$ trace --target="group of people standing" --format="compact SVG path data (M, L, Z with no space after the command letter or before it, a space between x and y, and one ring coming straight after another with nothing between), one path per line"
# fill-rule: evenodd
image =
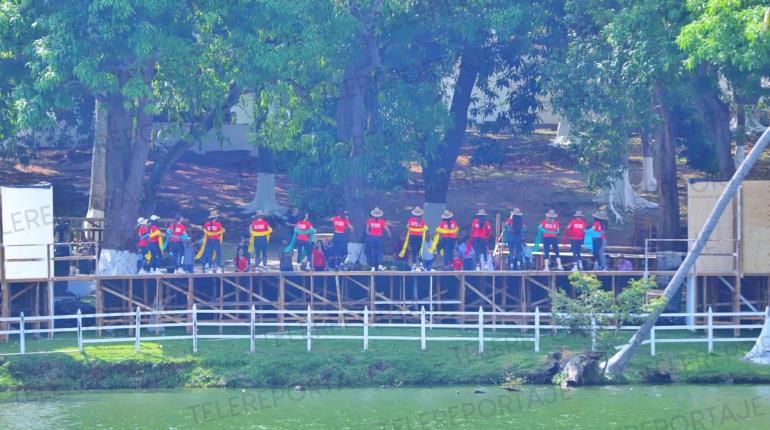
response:
M412 271L437 270L433 260L439 257L443 262L443 270L494 270L490 249L495 240L492 224L483 208L476 213L464 235L460 235L461 229L452 212L445 209L431 237L423 208L415 207L406 221L406 233L398 257L407 258ZM570 245L572 256L572 270L583 270L582 250L587 247L594 256L594 270L606 270L604 251L608 216L602 208L592 215L593 221L590 227L581 210L577 210L563 231L555 210L549 210L538 226L534 246L528 249L525 244L526 225L523 212L515 207L504 223L501 238L508 247L507 270L532 269L532 253L543 243L543 270L551 270L553 257L556 270L564 270L559 249L559 237L563 237ZM136 270L140 273L159 273L163 257L170 257L170 270L176 273L192 272L194 262L200 262L203 273L222 273L222 243L225 231L216 209L212 209L203 225L198 227L203 233L197 254L183 216L177 216L165 229L160 227L160 218L154 214L148 219L139 217L136 229L139 254ZM302 270L341 269L348 256L348 234L356 231L345 211L340 211L330 220L334 233L329 243L314 242L316 231L308 213L301 214L295 209L287 218L291 239L282 242L280 260L280 270L293 270L292 257L296 254L296 261ZM267 271L269 243L274 230L262 211L257 211L248 227L248 235L242 237L237 249L234 264L237 271ZM375 207L366 221L363 251L371 271L384 270L385 235L393 236L382 209Z

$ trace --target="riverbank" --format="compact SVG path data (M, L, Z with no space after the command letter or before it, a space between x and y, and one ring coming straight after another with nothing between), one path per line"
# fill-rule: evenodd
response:
M60 337L55 340L28 340L27 351L62 351L50 354L32 354L0 357L0 391L183 388L227 387L231 388L278 387L386 387L465 384L500 384L508 378L520 378L526 383L550 383L548 354L555 351L580 352L590 349L590 338L560 335L542 337L541 352L535 353L531 342L487 342L484 354L479 356L475 342L429 342L427 351L421 351L419 341L374 341L365 352L358 341L322 340L314 342L312 352L305 351L305 342L296 340L259 340L254 354L250 352L247 340L200 340L197 354L192 353L190 343L185 341L142 342L141 352L135 353L133 344L102 344L86 347L82 354L74 350L74 338ZM749 342L716 344L713 354L707 354L705 344L670 344L659 346L656 357L651 356L647 347L642 348L632 362L622 383L693 383L759 384L770 383L770 367L742 362L741 358L751 346ZM0 353L14 352L19 345L10 342L0 345Z

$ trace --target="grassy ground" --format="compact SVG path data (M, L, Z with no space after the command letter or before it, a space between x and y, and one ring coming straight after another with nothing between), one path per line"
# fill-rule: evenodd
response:
M199 340L199 351L193 355L190 340L145 341L141 345L141 352L135 354L133 343L87 345L83 354L77 352L75 337L58 336L56 340L27 340L27 351L61 351L49 354L16 355L0 357L0 390L62 390L136 388L318 386L382 386L465 384L492 384L501 382L509 375L526 379L541 368L549 352L565 349L579 352L589 349L590 338L559 334L542 336L540 353L535 353L531 342L486 342L484 355L477 354L477 341L428 342L427 351L421 351L419 341L371 340L369 351L363 351L361 340L313 340L313 352L307 352L305 340L278 340L257 338L256 353L250 353L248 339L226 340ZM716 343L713 355L706 354L706 343L658 345L656 357L650 356L647 345L640 350L626 374L626 383L656 382L661 374L669 373L674 383L770 383L770 367L746 363L739 360L752 344L742 343ZM420 335L405 329L371 329L370 335ZM474 331L434 331L429 336L476 336ZM13 340L0 346L0 353L17 353L19 345ZM314 334L361 334L357 329L349 328L343 332L315 330ZM683 337L686 333L669 333L673 337ZM525 336L516 331L507 336Z

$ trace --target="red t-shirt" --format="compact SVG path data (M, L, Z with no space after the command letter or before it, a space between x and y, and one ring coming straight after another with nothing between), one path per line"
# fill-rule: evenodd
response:
M180 237L186 233L186 227L181 223L174 223L169 226L169 230L171 231L171 236L170 240L173 242L178 242L182 241L182 237Z
M325 256L322 250L316 248L312 250L312 263L315 268L323 268L327 265L326 264Z
M456 221L452 219L453 220L444 220L440 221L439 226L439 228L447 230L452 229L457 229L458 225ZM446 238L456 238L457 234L458 233L441 233L440 236Z
M309 241L309 232L313 227L309 221L305 220L301 220L296 223L296 229L298 230L296 238L298 240L305 241L305 242Z
M476 238L489 239L491 232L491 224L489 221L485 221L482 223L480 219L474 218L471 225L472 229L471 236Z
M593 225L593 229L597 232L600 232L601 234L600 238L602 239L606 239L606 233L601 222L599 221L595 221Z
M581 241L585 239L585 231L587 227L587 222L582 219L578 218L571 220L566 228L566 235L569 240L579 240Z
M266 220L262 219L257 219L252 222L250 226L250 229L255 232L267 232L270 227L269 223Z
M409 236L422 236L422 229L426 226L426 222L424 219L416 217L412 217L408 219L407 224L409 231Z
M234 264L236 271L241 272L247 271L246 270L248 266L248 259L245 257L235 257L234 260Z
M215 220L211 220L206 222L203 227L204 230L210 234L207 236L207 240L215 240L219 241L221 239L221 235L217 235L213 236L209 235L212 233L220 233L224 231L223 226L220 222Z
M544 230L542 237L554 238L557 237L560 230L560 223L555 220L550 220L546 219L541 221L540 225Z
M155 225L151 225L149 230L151 235L149 238L149 241L153 243L159 243L160 237L161 236L158 236L152 237L152 233L154 233L158 231L159 230L157 226Z
M348 227L350 223L347 218L337 216L332 219L333 229L334 227L334 233L340 234L345 232Z
M366 222L369 227L369 232L370 236L383 236L383 230L386 226L386 221L382 219L376 218L371 218Z
M145 225L141 225L137 227L137 235L139 238L137 242L137 246L142 247L146 247L148 244L147 238L143 238L142 236L144 236L149 233L149 228Z

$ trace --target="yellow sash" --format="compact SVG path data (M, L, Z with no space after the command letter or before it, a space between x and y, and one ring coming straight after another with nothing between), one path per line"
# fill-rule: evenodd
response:
M154 232L150 233L150 234L149 238L153 238L157 237L159 238L159 242L158 243L161 251L161 255L163 255L164 243L164 237L162 234L160 229L159 229Z
M436 249L439 243L440 234L455 234L455 235L459 232L459 228L452 228L448 229L437 227L434 236L431 246L429 249L430 252L435 252ZM443 249L442 252L443 254Z
M248 249L249 253L254 253L255 251L254 245L254 241L256 237L261 237L266 236L268 242L269 242L271 233L273 231L271 227L268 227L268 230L263 232L259 232L251 230L250 231L250 237Z
M422 255L422 249L424 245L427 232L428 228L427 225L419 228L415 228L409 227L408 229L408 233L415 232L421 232L422 238L420 249L420 255ZM399 254L399 258L403 258L405 254L408 247L409 237L410 239L410 234L407 234L404 241L402 248Z
M215 237L219 236L220 240L220 244L222 242L225 230L224 229L218 233L210 232L203 229L204 237L200 248L195 257L195 260L199 260L202 256L205 249L206 244L208 237ZM213 253L212 258L217 254Z

